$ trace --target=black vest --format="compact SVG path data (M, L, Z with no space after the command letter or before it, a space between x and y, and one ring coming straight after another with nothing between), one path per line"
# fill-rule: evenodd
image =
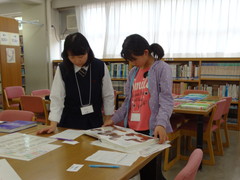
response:
M65 84L65 88L66 94L64 103L64 107L59 125L58 126L67 128L82 129L87 129L99 127L103 124L102 111L103 100L102 99L102 79L104 75L104 62L99 60L95 59L91 63L91 100L90 104L93 106L94 112L86 115L82 115L80 108L81 106L78 88L76 80L73 65L71 68L67 68L63 62L59 65L61 72L62 78ZM82 104L86 106L89 102L90 88L90 65L89 67L86 76L82 77L79 73L76 73L77 78L81 94Z

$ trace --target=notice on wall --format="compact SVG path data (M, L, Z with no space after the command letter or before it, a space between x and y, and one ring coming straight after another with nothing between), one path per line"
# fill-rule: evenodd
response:
M19 43L19 34L13 33L9 33L9 37L10 45L17 46L21 45Z
M6 48L7 63L15 63L16 62L15 49L13 48Z
M0 31L0 45L6 45L15 46L19 46L20 44L19 38L19 34L15 33L3 32Z
M10 44L9 39L9 33L5 32L0 32L0 45L9 45Z

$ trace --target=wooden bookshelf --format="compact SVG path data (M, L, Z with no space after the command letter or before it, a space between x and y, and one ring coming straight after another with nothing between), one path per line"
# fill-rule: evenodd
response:
M1 86L1 93L5 87L12 86L22 86L21 65L21 53L19 39L19 34L18 23L15 19L3 17L0 17L0 31L6 38L0 40L0 66ZM3 98L3 99L3 107L5 110L6 104L5 98ZM10 52L12 53L12 57L6 55Z
M234 110L233 111L237 114L233 114L234 118L231 118L236 120L236 122L228 124L229 129L236 130L240 130L240 99L239 101L240 95L240 75L240 70L235 70L236 78L218 78L216 77L212 78L206 77L202 77L202 73L203 63L230 63L240 63L240 58L167 58L163 60L169 64L182 62L180 63L186 63L186 64L190 61L199 64L198 74L200 79L196 80L190 80L182 78L182 79L175 80L172 82L176 83L180 83L182 82L190 84L197 83L198 83L197 89L201 89L204 84L214 87L214 86L219 87L220 85L224 85L229 84L229 85L234 84L238 86L239 88L237 94L238 92L238 100L233 100L231 104L231 105ZM223 72L222 76L227 75L225 76L229 75L225 72ZM217 67L216 65L215 70ZM228 115L231 116L231 115L232 114ZM212 94L215 95L217 94Z

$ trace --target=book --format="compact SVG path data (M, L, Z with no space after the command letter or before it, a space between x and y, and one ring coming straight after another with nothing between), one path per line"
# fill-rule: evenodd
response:
M157 140L153 137L138 133L131 129L118 126L109 126L105 127L101 127L88 130L85 131L85 134L94 137L98 139L103 143L107 145L111 145L113 148L114 146L116 150L125 151L129 151L145 147L151 145L156 144Z
M189 94L182 97L180 97L173 100L177 101L192 102L199 100L201 100L207 97L209 95L205 94L196 94L192 93L194 94Z
M18 131L32 127L37 125L37 123L33 121L27 121L17 120L15 121L7 122L0 124L0 132L9 133L15 132Z
M182 108L192 109L205 110L209 108L211 104L209 103L203 103L195 102L193 103L184 103L179 106Z

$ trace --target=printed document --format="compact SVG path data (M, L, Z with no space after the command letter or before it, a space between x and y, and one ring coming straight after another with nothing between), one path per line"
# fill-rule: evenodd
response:
M100 150L98 151L92 155L86 158L85 160L90 161L100 162L103 163L107 163L120 165L131 166L139 157L139 155L135 154L130 154L118 152L110 151L106 151Z

